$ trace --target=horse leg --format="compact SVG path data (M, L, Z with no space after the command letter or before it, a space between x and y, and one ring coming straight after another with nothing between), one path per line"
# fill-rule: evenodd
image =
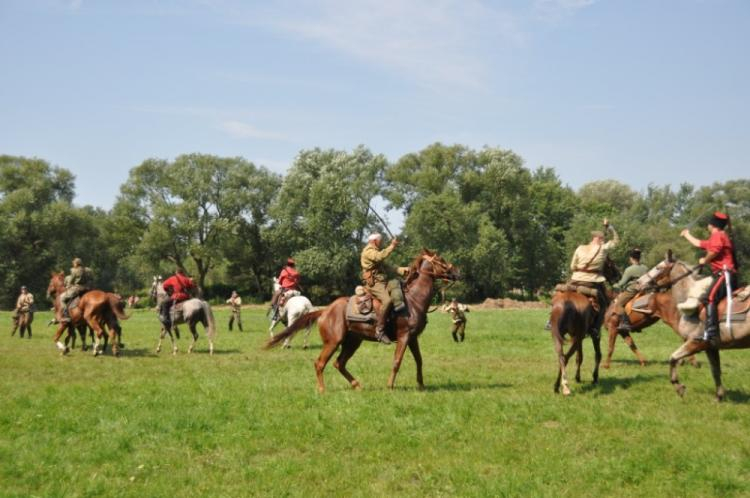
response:
M556 381L554 385L554 392L559 394L562 379L565 375L565 361L563 353L563 340L561 336L556 331L556 324L553 326L552 337L555 351L558 358L558 375Z
M709 360L712 374L716 388L716 398L718 402L722 401L725 395L725 390L721 382L721 375L720 354L718 349L714 348L710 348L706 350L706 354Z
M566 368L569 361L573 354L577 352L579 341L581 340L576 337L573 337L573 341L569 349L565 354L560 356L561 366L561 380L562 392L565 397L571 394L568 381L567 376Z
M638 359L641 366L646 366L646 359L641 353L634 341L632 337L629 332L624 332L622 336L624 341L629 347L631 351L635 354Z
M670 380L678 395L684 396L686 388L684 385L679 382L677 371L678 364L681 359L703 350L707 350L707 345L704 341L698 342L688 339L682 346L672 353L670 357Z
M607 356L602 366L603 368L608 369L610 368L613 354L615 347L616 339L618 334L616 328L609 323L607 323L608 337L608 351Z
M63 332L68 328L68 324L64 323L61 323L58 328L53 338L53 340L56 346L61 352L61 354L65 354L69 352L69 348L61 342L60 343L60 338Z
M405 333L400 336L397 341L396 350L394 354L394 359L390 376L387 385L388 389L393 389L394 387L396 377L401 365L403 358L409 339L409 334Z
M601 362L602 356L601 347L600 342L601 338L598 334L596 337L592 337L592 342L594 347L595 355L595 364L594 369L592 375L592 383L597 385L599 376L599 367Z
M109 333L109 337L112 342L112 352L113 356L120 356L120 341L121 329L119 324L114 317L109 319L109 325L108 323Z
M345 338L342 344L342 349L338 357L334 362L334 367L344 376L354 389L361 389L361 385L346 368L346 364L360 346L362 342L362 338L351 334Z
M583 341L578 341L578 347L575 352L576 356L576 370L575 379L576 383L581 383L581 372L580 374L583 359L582 344Z
M422 368L422 358L417 336L414 336L409 339L408 346L415 361L416 369L416 378L418 389L423 390L425 386L424 387Z
M166 328L162 324L159 335L159 340L156 349L156 354L158 354L161 352L162 344L164 338L166 334Z
M90 313L83 316L89 327L93 330L95 335L94 338L95 341L93 351L93 356L98 356L101 352L99 349L100 341L104 333L99 321L93 318Z
M190 346L189 347L188 353L192 353L196 344L198 339L198 335L195 322L190 322L188 323L190 331L192 335L192 341Z
M324 369L330 358L339 346L339 342L331 339L328 343L324 338L324 342L322 350L318 358L314 364L316 372L319 393L323 393L325 390L323 375ZM321 336L325 338L325 334L321 332Z

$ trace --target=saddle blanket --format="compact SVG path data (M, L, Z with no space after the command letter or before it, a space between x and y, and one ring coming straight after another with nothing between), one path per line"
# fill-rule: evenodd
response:
M598 294L596 289L584 286L579 286L567 283L557 284L554 291L565 292L577 292L584 295L588 297L592 297L597 298Z
M359 322L374 322L376 319L376 314L374 310L364 314L360 312L359 303L359 296L355 295L350 298L347 304L346 311L346 318L348 321Z

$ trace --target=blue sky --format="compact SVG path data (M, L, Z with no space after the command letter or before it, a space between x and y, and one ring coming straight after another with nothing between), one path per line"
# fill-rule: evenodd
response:
M191 152L244 157L279 173L285 172L299 150L313 147L350 149L361 143L392 160L436 142L508 148L522 155L528 167L553 166L564 182L576 188L589 181L614 177L640 190L649 184L702 184L748 177L750 134L750 0L540 0L495 2L471 0L337 0L258 2L227 0L141 1L47 0L0 0L0 55L4 64L0 84L0 153L41 157L76 174L77 203L110 208L130 169L150 157L170 158Z

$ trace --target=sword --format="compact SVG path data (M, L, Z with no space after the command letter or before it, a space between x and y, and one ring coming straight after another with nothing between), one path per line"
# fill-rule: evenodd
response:
M395 239L396 238L390 230L388 226L383 219L374 208L372 208L371 204L367 201L364 200L364 198L360 197L360 200L366 205L369 210L373 212L373 213L383 226L391 238L391 239Z
M725 264L723 270L724 273L727 296L726 324L726 327L729 333L731 338L734 339L733 333L731 327L731 321L732 299L732 290L730 278L730 273Z

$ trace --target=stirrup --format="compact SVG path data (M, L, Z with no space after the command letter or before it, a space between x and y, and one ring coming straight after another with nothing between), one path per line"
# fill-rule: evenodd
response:
M385 332L385 328L381 330L376 332L376 340L384 344L391 344L392 342Z

